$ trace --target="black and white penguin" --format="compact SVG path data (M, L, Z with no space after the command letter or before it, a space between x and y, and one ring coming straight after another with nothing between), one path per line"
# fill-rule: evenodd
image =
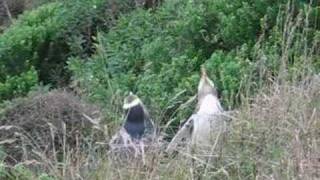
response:
M213 134L224 129L225 124L220 115L223 114L223 109L218 98L217 91L213 82L209 78L204 67L201 67L201 77L198 85L197 100L197 105L195 113L188 119L177 133L169 144L167 148L167 152L172 152L183 139L189 140L189 144L197 146L211 146L213 138L214 138Z
M204 67L201 67L201 78L198 85L197 100L198 98L198 106L197 108L198 110L203 102L203 100L212 97L218 97L218 94L213 82L211 81L207 75L206 70ZM219 102L218 104L220 104Z
M195 115L196 118L193 122L192 143L200 145L210 146L210 142L212 142L213 138L214 131L220 131L219 127L221 127L224 122L219 120L219 116L223 113L223 109L218 98L217 91L213 83L209 78L204 67L202 67L201 72L201 78L198 87L198 104L197 111Z
M124 121L123 125L119 131L119 132L114 135L109 143L111 150L111 152L119 154L125 154L126 156L130 156L130 154L134 154L134 157L144 154L145 147L149 145L153 141L155 137L155 128L153 123L149 116L148 112L142 102L137 96L130 92L130 94L125 98L123 106L124 112Z
M124 101L123 109L125 110L125 117L124 128L131 137L131 138L136 139L140 139L146 136L150 135L154 133L154 125L151 119L150 118L149 114L142 102L137 96L130 92L129 96L126 97Z

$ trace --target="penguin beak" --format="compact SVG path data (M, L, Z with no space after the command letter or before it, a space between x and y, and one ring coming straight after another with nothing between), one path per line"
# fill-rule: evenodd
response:
M202 65L201 68L201 78L206 78L207 76L206 70L204 65Z
M215 86L211 79L208 77L206 69L204 65L202 65L201 68L201 78L202 80L207 82L212 88L215 88Z

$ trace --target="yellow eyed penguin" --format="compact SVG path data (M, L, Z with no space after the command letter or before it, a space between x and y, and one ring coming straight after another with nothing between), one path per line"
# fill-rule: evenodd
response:
M189 140L189 144L193 146L208 148L212 147L214 141L217 136L217 134L223 131L225 127L225 123L220 116L223 112L220 102L217 96L217 92L212 81L208 77L206 71L203 66L201 69L201 78L198 87L197 99L198 101L196 112L186 121L182 127L177 133L169 144L167 148L167 152L169 153L175 150L178 145L185 139Z
M202 67L201 72L201 79L198 86L198 109L196 113L195 120L193 121L192 144L204 146L211 146L211 143L214 137L213 136L214 131L221 130L217 128L218 123L222 123L218 116L222 114L223 110L221 106L220 102L217 96L217 92L212 81L208 77L204 67Z
M152 141L155 136L155 130L154 125L145 107L142 102L137 96L130 92L130 94L125 98L123 108L125 112L124 117L124 123L118 133L113 136L109 144L113 153L117 152L116 153L129 155L134 154L134 157L137 157L139 155L144 155L144 150L145 146Z
M131 138L136 139L140 139L149 135L152 135L154 131L154 125L152 121L149 116L148 112L139 98L135 95L130 92L129 96L127 96L124 102L123 108L125 111L125 119L124 128L131 137Z

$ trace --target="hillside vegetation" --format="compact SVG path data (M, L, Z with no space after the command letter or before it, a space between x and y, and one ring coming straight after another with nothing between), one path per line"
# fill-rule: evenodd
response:
M241 0L233 1L211 0L182 0L148 1L142 6L140 1L95 0L39 1L29 1L33 5L18 16L14 16L0 36L0 179L188 179L303 179L320 179L320 7L319 1L285 0ZM191 115L195 107L195 98L200 68L203 64L217 88L224 108L233 112L229 133L225 140L216 162L194 174L195 167L191 165L190 156L184 153L170 158L159 149L148 153L146 165L133 162L120 166L109 159L107 143L111 135L118 130L122 122L122 99L131 91L137 94L144 102L155 122L166 136L165 140L170 140L181 122Z

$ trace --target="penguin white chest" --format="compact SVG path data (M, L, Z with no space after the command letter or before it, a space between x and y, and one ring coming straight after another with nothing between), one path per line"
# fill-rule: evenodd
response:
M193 144L199 144L207 146L210 146L212 129L212 122L214 118L214 115L219 113L223 111L222 110L219 100L214 96L210 94L205 97L204 98L196 115L196 119L194 121L194 127L192 135L192 138Z
M211 124L208 117L197 116L197 118L194 122L194 127L192 135L192 140L193 144L200 145L210 145L210 140Z
M197 114L202 115L213 115L222 112L222 108L218 99L218 98L210 94L203 98L202 102L198 111Z

